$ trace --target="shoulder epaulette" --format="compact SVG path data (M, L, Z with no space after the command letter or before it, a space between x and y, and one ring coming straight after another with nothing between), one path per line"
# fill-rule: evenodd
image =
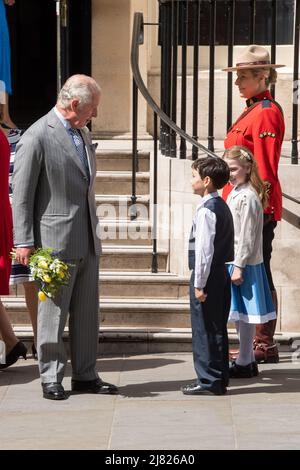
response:
M262 107L263 108L271 108L271 101L268 99L264 99L261 101Z

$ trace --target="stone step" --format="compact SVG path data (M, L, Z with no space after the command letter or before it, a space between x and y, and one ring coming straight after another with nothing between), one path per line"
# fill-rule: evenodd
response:
M151 272L152 258L152 247L147 247L136 245L137 246L116 245L112 246L103 246L103 253L100 259L100 269L103 271L121 271L125 272L136 271L146 271ZM157 256L158 271L166 271L168 255L168 251L160 251Z
M188 328L190 325L190 315L189 300L185 299L171 299L159 298L151 299L141 298L137 300L133 299L122 299L100 298L101 325L106 326L121 326L132 327L165 328L170 327Z
M97 213L99 217L108 217L112 219L126 219L130 220L132 203L131 196L129 195L96 195ZM150 199L149 195L138 195L137 200L135 206L137 213L137 220L141 219L149 219L149 205Z
M122 243L124 245L144 245L146 246L152 244L151 231L151 225L149 221L144 219L138 220L110 220L105 218L100 220L100 224L98 227L97 233L104 245L113 245Z
M127 150L122 151L112 150L102 150L100 145L97 149L96 157L97 161L97 171L132 171L132 152ZM150 152L144 152L138 151L138 167L139 171L148 172L150 167Z
M101 325L99 332L99 354L120 354L172 352L192 352L192 336L190 328L173 328L169 327L165 328L129 327L127 328L118 326L112 327L108 327ZM300 337L299 332L276 332L275 339L280 352L294 352L299 345ZM33 342L33 334L31 326L27 325L16 325L14 329L16 336L22 340L29 349L27 354L30 355L30 349ZM228 329L229 345L236 348L238 344L238 338L235 329ZM68 351L68 327L66 327L64 334L64 339Z
M132 191L132 171L97 171L95 183L95 194L107 194L114 195L117 193L120 195L129 195ZM149 182L150 176L149 172L140 172L136 174L136 194L147 195L150 193L150 187Z
M100 298L100 324L104 326L117 327L167 328L190 328L190 312L188 299L167 299L163 298L149 299L122 299ZM2 300L4 305L8 312L13 325L30 325L30 319L26 307L24 298L20 297L3 297Z
M166 273L149 274L149 272L125 273L100 272L100 291L101 297L120 298L147 299L152 298L187 299L189 294L189 280L172 274Z
M143 272L121 273L117 271L115 272L100 272L99 277L100 296L114 298L154 298L158 297L162 298L183 299L187 299L189 294L189 280L183 277L168 273L159 273L155 274L147 272ZM24 297L24 289L22 283L11 288L11 296Z

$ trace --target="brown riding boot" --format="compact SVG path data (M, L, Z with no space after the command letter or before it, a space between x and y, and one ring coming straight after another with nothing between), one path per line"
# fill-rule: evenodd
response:
M266 323L256 325L256 334L253 345L254 349L255 360L259 363L259 362L272 363L279 363L279 358L278 349L276 344L274 340L274 336L276 325L276 318ZM277 294L275 290L270 292L271 293L276 313L277 315L278 309Z

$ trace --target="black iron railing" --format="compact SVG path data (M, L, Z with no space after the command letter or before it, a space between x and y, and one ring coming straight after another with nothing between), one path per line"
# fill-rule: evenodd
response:
M295 228L300 229L300 218L295 212L290 210L285 207L283 207L282 214L282 218L289 223L289 224L294 226ZM285 193L282 193L282 196L286 199L295 203L298 205L300 204L300 198L296 198Z
M139 68L139 47L143 42L143 30L144 26L142 13L135 13L132 38L131 61L133 76L133 153L132 166L133 170L132 185L132 204L131 219L136 218L135 204L137 199L136 192L136 173L138 166L137 133L138 107L138 89L144 97L154 113L154 131L153 135L154 143L153 202L154 200L153 227L152 235L153 245L152 272L157 272L157 235L156 237L157 223L156 205L157 199L157 161L158 139L158 129L157 131L158 122L157 117L160 117L161 127L161 149L170 149L170 131L174 132L174 142L176 146L176 133L180 138L183 141L186 149L186 142L190 143L199 152L216 157L217 155L201 144L179 127L176 124L158 105L151 96L142 78Z
M300 204L300 200L285 193L282 193L282 196L287 199L297 204Z

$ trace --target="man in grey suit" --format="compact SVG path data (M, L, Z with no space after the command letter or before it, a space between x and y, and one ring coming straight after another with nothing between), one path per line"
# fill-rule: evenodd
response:
M96 173L95 151L86 125L92 117L96 117L101 94L98 84L90 77L83 75L74 75L68 79L60 91L56 105L50 112L35 123L25 132L17 147L13 179L13 203L14 241L16 248L16 259L27 266L32 250L38 247L53 248L61 259L70 264L70 279L68 286L62 287L53 300L49 299L39 304L37 345L39 366L44 398L58 400L67 399L62 383L67 357L63 342L63 332L69 313L69 330L72 371L72 390L85 393L117 393L117 388L113 385L102 381L95 370L97 353L98 335L98 274L101 245L96 235L97 220L94 190L94 181Z

